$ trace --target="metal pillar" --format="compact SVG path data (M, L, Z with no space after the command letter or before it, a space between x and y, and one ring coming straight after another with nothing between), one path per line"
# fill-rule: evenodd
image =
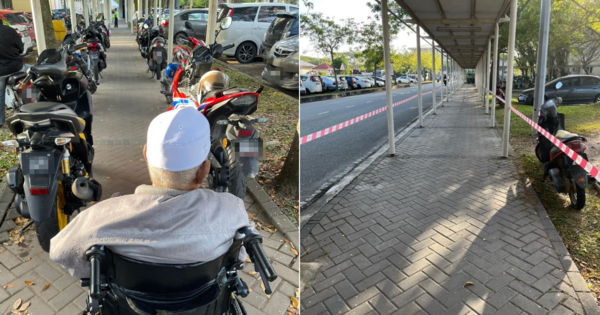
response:
M537 60L536 62L537 68L535 84L532 120L537 121L538 112L544 102L545 80L547 59L550 17L550 12L551 0L541 0L539 39L537 53ZM532 127L532 135L536 135L536 130Z
M388 0L381 0L382 12L383 40L384 55L385 81L386 100L387 110L388 133L389 155L394 157L395 153L395 133L394 124L392 91L391 72L392 74L391 58L389 40L390 36L388 18Z
M436 41L432 40L432 72L431 70L432 76L432 86L433 98L433 102L432 107L433 105L433 114L436 114L437 101L436 98L436 77L435 72L436 74L435 67L435 61L436 53L435 46L435 42Z
M167 62L170 63L171 61L173 56L174 38L174 6L175 0L169 0L169 18L168 39L168 44L167 53L168 51Z
M89 25L89 5L87 0L82 0L83 4L83 16L85 20L85 26L88 27Z
M497 85L498 67L498 54L499 32L499 26L496 22L495 26L494 45L493 62L492 85L492 89L494 92L494 96L492 104L491 119L491 127L494 128L496 124L495 119L495 113L496 105L495 93Z
M158 25L158 0L154 0L154 4L153 19L153 25L156 26Z
M440 50L441 58L441 73L440 71L442 84L441 87L441 95L440 106L443 106L444 98L444 91L445 89L443 84L444 68L444 54L443 50Z
M450 81L449 66L449 62L450 62L449 58L449 54L447 51L446 56L446 88L445 86L446 92L446 101L449 101L450 99Z
M491 46L491 42L492 41L488 40L488 47L487 54L485 60L486 61L485 66L485 85L484 83L485 89L485 102L486 114L490 113L489 112L490 107L489 92L489 82L490 76L489 78L490 72L490 62Z
M69 0L69 12L71 20L71 32L74 33L77 29L77 17L75 5L75 0Z
M108 23L106 23L107 27L111 28L111 22L113 23L112 26L113 28L114 26L114 21L112 21L111 8L111 1L113 0L104 0L104 4L105 18L105 20L106 18Z
M145 13L144 17L146 18L146 21L150 15L149 5L148 0L145 0L145 6L144 4Z
M209 5L209 12L207 25L206 32L206 43L207 45L212 44L215 42L215 38L217 23L217 13L218 1L216 0L210 0Z
M38 54L47 49L45 36L43 28L42 13L41 7L40 0L31 0L32 16L34 24L34 27L36 38Z
M514 54L516 31L517 15L517 6L518 0L511 0L508 46L507 71L507 76L506 99L506 103L504 109L504 120L502 144L502 157L508 157L508 151L510 131L511 108L512 104L511 100L513 85L512 86L514 66Z
M421 54L421 50L420 39L421 41L420 32L420 26L418 25L416 26L417 40L417 79L418 101L418 107L419 123L420 127L423 127L422 106L422 80L421 73L422 75Z

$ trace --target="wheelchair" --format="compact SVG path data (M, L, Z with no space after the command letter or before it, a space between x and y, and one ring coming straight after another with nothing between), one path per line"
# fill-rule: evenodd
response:
M81 314L134 315L192 314L213 315L243 315L247 314L239 298L245 298L249 293L248 285L238 276L238 271L242 269L244 263L237 260L242 245L259 273L267 295L272 293L269 283L275 280L277 276L261 246L263 236L254 233L248 228L238 229L231 248L226 253L212 261L187 264L159 264L140 261L116 254L102 245L94 245L87 250L86 256L90 264L91 273L90 278L81 279L81 285L88 288L87 308Z

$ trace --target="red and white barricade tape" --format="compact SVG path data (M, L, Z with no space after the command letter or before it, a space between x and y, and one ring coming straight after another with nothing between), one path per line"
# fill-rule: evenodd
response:
M519 111L514 107L510 105L510 109L518 116L524 120L535 129L554 144L556 146L568 156L576 163L582 167L585 171L593 177L600 181L599 169L590 163L570 148L547 131L534 122L528 117ZM500 97L496 95L495 97L506 104L506 101Z
M300 145L304 144L334 132L338 131L354 124L381 113L387 111L387 106L375 110L330 127L324 129L301 137L300 140ZM418 97L418 95L414 95L406 99L393 103L393 107L398 106L414 99ZM421 94L423 95L433 94L433 91L429 91L427 92ZM437 88L436 91L441 89L443 88Z

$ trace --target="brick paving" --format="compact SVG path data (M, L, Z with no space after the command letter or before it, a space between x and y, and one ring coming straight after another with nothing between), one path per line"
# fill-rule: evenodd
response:
M313 284L302 293L302 314L594 314L600 314L598 306L543 208L526 197L526 188L519 178L512 159L500 159L501 143L498 131L489 127L489 117L485 113L473 86L460 89L444 107L425 119L425 128L413 129L397 146L398 157L382 156L312 218L302 230L303 261L316 261L324 263Z
M160 86L156 79L149 80L145 64L138 51L134 38L124 26L123 20L121 29L112 29L111 46L107 54L108 68L104 70L98 92L93 95L94 111L93 133L96 144L96 155L93 168L95 177L103 186L103 199L109 198L115 191L130 195L139 184L151 184L142 153L148 125L155 116L165 111L167 107L164 96L159 92ZM42 251L35 237L28 230L23 244L0 245L0 251L8 249L0 254L0 314L9 314L14 302L20 298L25 302L32 301L28 311L34 315L59 314L78 314L85 306L86 291L80 287L78 279L73 278L62 267L48 260L48 254ZM264 237L263 247L280 277L270 285L274 292L269 298L263 292L256 275L249 274L253 269L252 264L246 264L241 276L252 290L249 296L242 300L249 314L285 314L290 302L290 296L295 296L299 278L299 263L281 232L271 233L260 230ZM268 221L263 211L259 211L252 197L247 196L244 201L248 212L255 213L258 219ZM12 207L7 215L4 229L8 229L18 215ZM12 289L2 289L4 285L17 284ZM33 281L33 286L26 286L24 281ZM51 283L48 289L41 291L46 283Z

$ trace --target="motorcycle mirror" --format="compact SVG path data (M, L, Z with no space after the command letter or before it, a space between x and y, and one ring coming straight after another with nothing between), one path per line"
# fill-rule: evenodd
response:
M186 29L193 30L193 29L192 25L190 21L186 21L184 25Z
M220 28L221 30L225 30L229 28L230 27L232 22L232 18L229 16L222 20L220 24Z
M556 83L555 88L557 90L561 88L562 86L562 81L561 83L560 81Z

